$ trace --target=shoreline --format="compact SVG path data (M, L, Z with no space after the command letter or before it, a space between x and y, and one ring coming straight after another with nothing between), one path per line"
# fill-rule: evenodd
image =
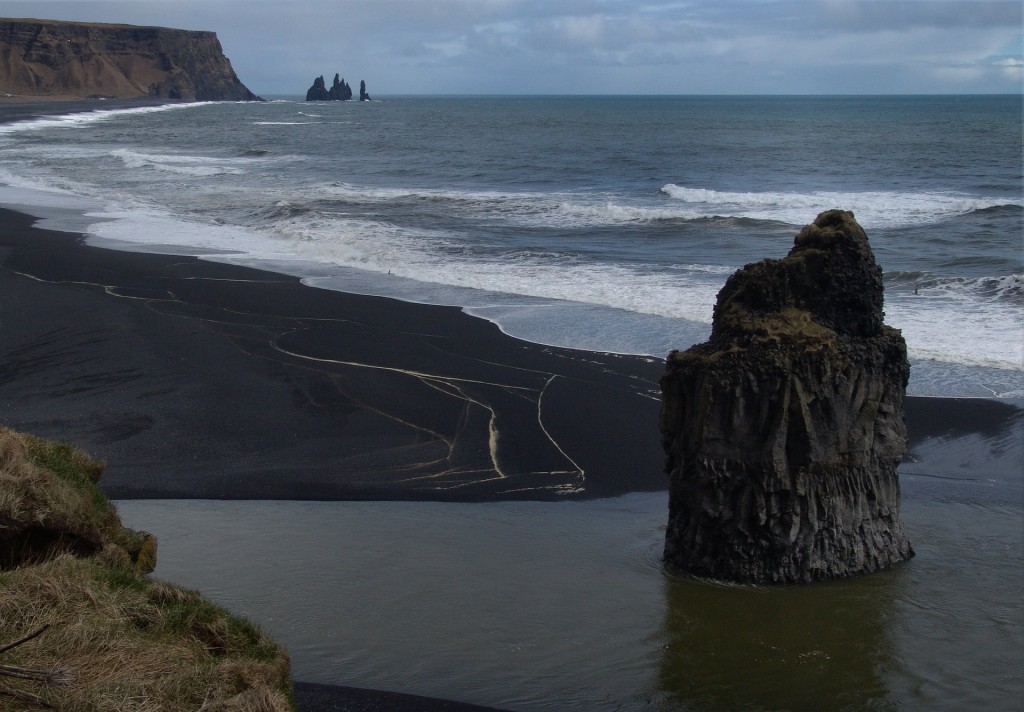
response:
M65 420L58 415L69 399L77 406L97 395L108 404L125 370L118 370L98 385L94 382L105 363L97 353L83 354L56 332L84 327L82 318L87 312L93 326L102 330L110 325L105 321L127 318L116 308L97 308L96 301L137 306L154 296L137 284L138 274L114 297L115 291L74 280L69 283L45 278L11 269L11 264L31 253L44 262L52 249L67 250L77 255L106 253L115 263L122 261L117 255L128 255L129 263L139 258L151 266L154 262L172 269L183 261L178 258L157 255L154 261L139 253L123 253L86 246L72 235L35 228L36 217L0 208L0 333L5 334L0 350L0 406L3 410L2 422L51 433L61 440L82 443L87 447L97 446L112 463L108 471L152 468L153 460L129 458L132 462L127 468L118 466L130 449L134 426L151 418L138 407L126 410L118 423L102 423L103 415L95 409ZM295 705L303 712L317 712L395 709L429 712L484 712L493 708L455 701L388 691L294 680ZM181 469L182 463L194 468L196 459L179 450L180 443L169 443L168 452L150 453L148 457L163 460L169 473ZM58 370L71 366L72 372L62 388L49 392L20 382L48 375L59 377ZM284 283L313 293L323 291L301 286L297 281L265 273L252 282L258 287ZM82 261L75 265L90 276L111 275L112 265L101 259L97 262ZM186 276L179 279L235 279L254 270L218 267L214 271L218 276ZM37 340L12 347L9 337L27 336L16 327L20 322ZM87 374L73 368L73 364L98 359L99 371ZM29 355L41 348L58 360L45 363ZM33 414L27 427L16 412L28 403ZM217 462L208 462L203 474L214 476ZM159 398L156 391L138 394L141 400ZM172 317L192 324L192 317L183 313ZM87 338L86 348L97 345L97 341ZM175 392L173 385L164 386L172 397ZM190 258L183 262L194 264L201 261ZM82 385L76 388L73 383L80 378ZM11 394L12 385L21 393ZM181 328L172 336L182 336ZM117 339L111 347L117 352Z
M38 228L39 217L0 207L0 326L4 331L0 401L7 426L66 441L110 462L104 489L112 499L206 498L211 499L386 500L480 501L590 499L666 489L658 427L660 359L553 347L510 337L494 323L452 307L422 304L306 286L295 277L187 256L115 250L89 245L81 235ZM990 440L1021 430L1024 412L1016 401L908 395L908 463L916 463L932 441L971 438L975 463Z
M302 277L307 282L346 292L386 296L408 301L461 306L467 312L496 322L504 331L523 340L571 348L661 357L669 351L704 341L709 334L711 305L723 277L692 276L688 266L679 283L656 268L651 278L622 280L635 264L675 258L658 247L650 255L622 254L608 264L626 261L608 273L605 256L563 274L557 270L546 272L545 258L536 258L530 250L503 264L485 249L460 253L459 262L468 261L467 270L452 271L437 247L424 248L418 240L391 242L397 232L359 246L377 227L350 231L352 216L363 213L384 196L389 196L379 208L386 224L415 232L422 226L405 222L415 214L401 207L420 191L414 185L399 191L402 195L377 192L377 178L347 187L337 197L330 181L314 181L332 200L341 199L337 213L329 211L314 219L319 203L305 204L312 197L289 193L287 185L306 180L301 175L286 179L265 195L264 190L288 173L276 164L274 145L255 146L273 135L299 156L303 146L288 143L314 127L297 125L336 120L330 117L306 118L299 103L264 112L257 107L207 104L165 104L152 118L147 113L138 120L160 127L178 124L162 110L195 106L180 114L181 122L222 122L231 134L237 126L254 126L236 146L213 143L204 147L146 149L147 139L130 131L134 110L110 106L84 113L40 121L47 135L66 120L83 130L79 140L58 127L53 137L57 144L86 142L110 129L91 117L113 114L113 125L125 125L138 147L126 153L117 150L96 164L96 175L76 173L83 164L77 159L68 164L67 186L81 195L93 194L89 207L70 195L64 196L96 217L81 219L82 225L60 215L61 205L53 202L60 196L31 181L36 170L27 164L10 176L12 185L2 190L6 206L48 218L47 212L58 212L58 218L40 226L63 224L65 230L84 230L86 224L97 224L88 240L91 245L107 240L118 249L205 255L205 248L222 249L228 262ZM913 366L909 392L916 395L995 398L1024 401L1019 385L1020 367L1011 356L1020 350L1009 324L1020 307L1012 300L988 296L988 278L966 271L963 284L945 284L953 277L940 270L933 275L937 283L912 300L907 295L906 274L886 272L890 325L904 327ZM170 213L141 209L116 190L106 198L87 187L95 181L116 186L130 175L139 179L137 196L152 204L166 203L167 196L149 193L145 185L172 185L179 181L186 194L192 194L188 185L205 178L182 178L197 171L212 180L207 190L226 195L242 191L238 198L227 198L224 215L204 209L218 203L202 198L192 207L173 199ZM456 178L449 187L424 193L435 197L425 202L419 219L459 232L461 228L433 209L449 200L470 200L474 214L489 215L491 198L484 202ZM746 248L738 254L729 237L735 230L712 222L700 227L701 242L724 240L721 259L713 258L709 275L767 256ZM639 202L637 217L643 224L652 219L651 232L671 239L677 215L665 225L658 224L659 207L668 197L659 190ZM555 211L570 210L573 224L599 207L587 199L563 204L541 199L530 210ZM790 236L786 229L757 217L743 230L766 231L783 246ZM952 314L976 326L949 338L939 325ZM999 230L1014 223L1001 206L991 218ZM243 211L250 199L249 178L232 174L252 172L261 188L250 195L255 202ZM174 234L183 247L151 243L163 234ZM14 132L15 144L27 139L26 151L33 153L31 133ZM58 163L47 168L47 184L62 173ZM603 231L619 221L606 215L598 220ZM793 230L799 229L804 216L792 214ZM981 219L967 212L956 216L956 221ZM1004 274L1012 283L1013 266L991 274ZM482 234L469 240L487 239L489 229L481 224ZM337 241L323 237L336 231L345 237ZM966 301L941 296L946 292L963 295ZM16 154L12 156L12 170L23 164ZM35 106L40 115L48 113L45 103ZM628 193L621 197L631 205L636 198ZM37 158L43 166L50 163L45 154ZM997 291L1014 287L998 281ZM395 277L380 279L395 266ZM679 246L684 257L690 248L684 243ZM309 178L319 174L311 162ZM499 190L502 202L518 193L506 195ZM692 265L703 276L706 266ZM845 198L857 203L856 192ZM10 118L0 110L0 122ZM492 286L508 293L490 292ZM512 202L506 214L515 214ZM298 238L293 250L287 245ZM37 198L41 208L31 207ZM616 199L614 206L627 205ZM1004 305L1008 311L998 318Z
M122 101L116 97L82 96L69 94L63 95L33 95L5 94L0 96L0 106L8 104L39 104L72 103L91 101Z
M355 687L294 681L294 694L297 708L303 712L357 712L363 710L370 712L381 710L400 710L408 712L501 712L499 709L475 704L396 692Z
M56 117L98 110L111 110L164 105L168 104L189 103L170 99L161 99L142 97L132 99L124 98L109 98L66 96L34 97L22 96L0 97L0 125L12 123L33 118Z
M109 462L104 491L113 498L344 499L436 499L454 501L589 498L664 487L657 425L660 360L558 349L520 341L457 308L415 304L307 287L292 277L187 257L108 250L84 245L82 238L34 227L34 217L3 210L0 243L4 273L0 291L6 350L1 367L9 376L0 386L7 422L14 428L67 440Z

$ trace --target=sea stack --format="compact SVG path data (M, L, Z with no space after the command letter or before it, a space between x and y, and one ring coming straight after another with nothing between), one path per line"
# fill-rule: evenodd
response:
M336 72L332 86L328 93L328 100L334 100L346 101L351 99L353 93L351 88Z
M306 101L347 101L352 99L353 95L353 90L337 72L334 77L332 87L328 89L323 75L316 78L306 93Z
M669 356L661 382L663 401L660 426L671 485L664 557L668 567L711 578L753 583L811 582L874 572L914 556L900 519L900 488L896 468L907 450L903 403L910 369L901 332L883 324L883 277L869 246L867 236L850 212L835 210L823 213L799 233L787 258L748 265L732 275L717 297L710 340Z
M329 91L326 87L323 75L319 76L320 77L315 78L313 83L306 93L306 101L323 101L332 100Z

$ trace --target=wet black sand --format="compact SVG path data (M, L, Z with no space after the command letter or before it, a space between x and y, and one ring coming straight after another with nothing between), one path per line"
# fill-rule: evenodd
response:
M522 342L455 308L422 305L306 287L293 277L186 257L108 250L86 246L80 236L33 227L33 217L0 209L0 424L73 443L110 463L102 486L112 498L330 499L420 499L472 501L603 497L665 488L657 425L659 360L570 350ZM906 403L910 451L904 474L960 479L991 475L1004 479L1019 474L1023 414L1017 404L989 400L910 397ZM954 449L956 457L935 457L936 448Z
M507 337L493 325L451 308L426 306L305 287L295 278L187 257L144 254L92 248L73 235L30 228L31 219L10 211L0 213L0 328L0 413L8 426L71 442L110 462L102 486L112 498L404 499L480 500L606 496L663 487L657 424L657 360L546 348Z
M70 442L109 462L102 486L112 498L363 499L482 501L603 497L665 487L657 425L659 360L546 347L519 341L458 310L308 288L289 276L184 257L88 248L78 236L33 228L33 217L0 209L0 425ZM1016 405L983 400L909 398L907 409L911 456L901 469L906 497L937 487L954 497L958 487L1019 503L1023 413ZM295 696L302 710L477 709L443 701L300 683Z
M301 712L388 712L392 711L411 712L484 712L493 708L459 702L391 692L309 683L295 683L294 695L296 704Z

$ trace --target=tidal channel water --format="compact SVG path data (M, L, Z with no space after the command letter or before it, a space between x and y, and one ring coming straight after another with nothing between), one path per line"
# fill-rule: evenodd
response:
M734 586L665 573L659 560L667 508L664 493L637 493L614 499L558 503L268 502L264 501L140 500L117 503L125 523L159 536L158 577L195 589L260 625L290 650L296 680L384 689L460 700L515 710L896 710L1016 710L1024 693L1022 678L1022 523L1019 505L1006 501L982 504L905 496L902 514L918 556L891 571L834 583L787 587Z

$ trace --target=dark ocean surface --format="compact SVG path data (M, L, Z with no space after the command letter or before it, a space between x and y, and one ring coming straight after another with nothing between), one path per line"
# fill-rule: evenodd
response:
M20 120L0 128L0 202L58 206L60 199L30 190L59 191L91 216L70 226L89 230L97 244L208 254L211 258L259 264L301 275L319 286L463 306L525 339L573 347L659 356L707 338L715 295L736 267L764 258L785 256L797 231L825 208L851 209L867 231L885 275L887 320L906 335L913 364L911 394L1020 398L1024 355L1022 257L1021 99L1015 96L907 97L551 97L537 98L403 97L365 103L268 102L135 107Z

